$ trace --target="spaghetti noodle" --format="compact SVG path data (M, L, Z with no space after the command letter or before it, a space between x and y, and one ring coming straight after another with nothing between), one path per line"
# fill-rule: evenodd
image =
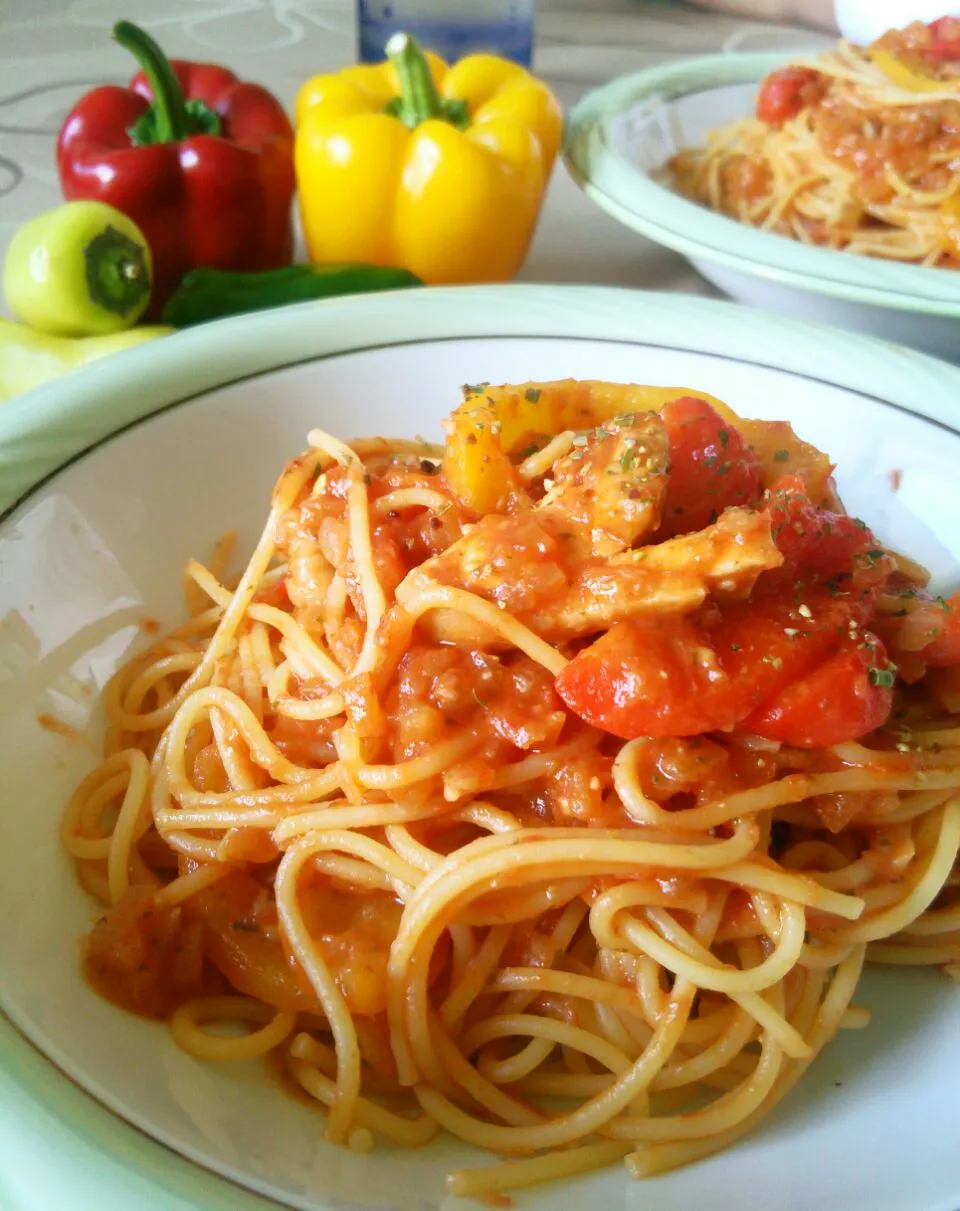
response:
M946 18L929 26L920 23L887 34L866 49L842 41L837 48L772 73L762 84L755 115L711 133L703 149L683 150L668 166L680 191L693 200L750 225L810 243L864 255L929 266L960 267L960 178L956 170L960 152L960 19Z
M637 1178L685 1164L731 1144L771 1111L840 1028L864 1027L869 1015L852 1003L864 960L960 967L960 679L960 610L928 594L922 568L885 550L836 500L829 460L783 425L742 420L716 399L663 389L574 382L470 389L449 423L446 447L379 439L346 444L320 431L280 475L264 530L240 579L229 588L222 568L188 564L190 619L124 667L108 687L106 759L73 794L61 831L84 886L108 907L86 943L85 971L97 990L135 1012L166 1019L178 1045L213 1063L277 1052L298 1084L327 1111L326 1138L353 1147L425 1145L441 1128L504 1159L449 1175L455 1195L497 1194L623 1161Z

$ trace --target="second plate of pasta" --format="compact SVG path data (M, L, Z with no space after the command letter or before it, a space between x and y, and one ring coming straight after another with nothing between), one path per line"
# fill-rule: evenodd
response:
M572 112L564 149L571 171L591 198L625 224L687 256L707 278L740 300L864 330L953 359L960 329L960 281L951 265L949 237L952 183L942 166L949 154L950 107L956 104L949 91L918 93L887 78L866 51L844 45L821 56L719 55L665 65L616 80L584 98ZM857 181L852 167L875 145L888 160L893 139L911 139L909 154L901 141L895 179ZM883 115L900 115L901 129L888 129ZM922 123L932 126L925 142L917 143ZM903 69L911 88L924 78ZM863 115L864 134L849 114ZM758 101L769 121L755 119ZM947 88L947 81L933 80L931 90Z

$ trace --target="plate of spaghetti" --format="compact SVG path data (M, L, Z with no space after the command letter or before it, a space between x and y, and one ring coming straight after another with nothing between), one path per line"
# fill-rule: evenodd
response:
M910 264L951 269L960 268L960 182L956 170L960 149L960 18L944 18L929 25L919 23L888 33L864 49L843 41L835 49L779 69L763 79L757 98L755 116L714 131L703 148L681 151L668 165L677 187L685 196L745 223L808 243Z
M575 288L507 287L353 299L253 317L135 351L100 375L36 395L37 410L60 408L64 432L43 455L41 422L21 408L7 421L4 471L32 448L35 478L0 524L0 764L4 786L0 886L9 926L0 936L0 1093L12 1112L0 1127L0 1147L29 1173L12 1208L418 1208L476 1204L574 1208L591 1199L680 1211L709 1189L712 1207L795 1211L825 1202L855 1211L932 1210L956 1204L956 1086L960 1071L960 557L954 416L960 371L908 351L711 302ZM39 1187L40 1139L62 1159Z
M574 112L567 143L568 162L593 198L641 231L688 254L721 287L752 302L772 300L780 306L857 326L955 357L960 285L954 274L960 265L960 179L956 171L960 144L960 18L947 18L891 31L866 48L842 42L818 54L788 59L741 55L694 60L623 78L587 97Z

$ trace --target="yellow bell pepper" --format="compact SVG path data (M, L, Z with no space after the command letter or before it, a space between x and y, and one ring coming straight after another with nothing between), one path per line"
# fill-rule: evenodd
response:
M525 490L516 468L524 455L543 446L549 438L566 430L594 429L619 415L659 410L665 403L686 395L707 401L734 427L740 423L736 413L716 397L696 390L638 385L624 385L595 381L565 380L514 386L466 385L464 401L449 420L443 473L461 504L479 515L508 511L524 502Z
M902 90L913 93L931 93L956 90L956 79L939 79L935 75L916 68L900 59L889 51L877 46L868 48L867 55L880 72L893 84Z
M302 224L312 262L351 261L404 267L431 284L510 280L520 268L533 233L562 132L562 113L550 89L518 65L491 55L471 55L449 68L439 57L423 52L411 37L399 33L388 43L386 63L354 67L310 80L301 88L296 107L297 131L295 156Z

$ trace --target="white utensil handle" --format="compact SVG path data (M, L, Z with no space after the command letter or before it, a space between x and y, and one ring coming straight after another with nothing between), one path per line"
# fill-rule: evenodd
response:
M917 20L930 21L943 16L960 16L960 3L947 0L835 0L836 17L842 36L858 44L867 44L889 29L898 28Z

